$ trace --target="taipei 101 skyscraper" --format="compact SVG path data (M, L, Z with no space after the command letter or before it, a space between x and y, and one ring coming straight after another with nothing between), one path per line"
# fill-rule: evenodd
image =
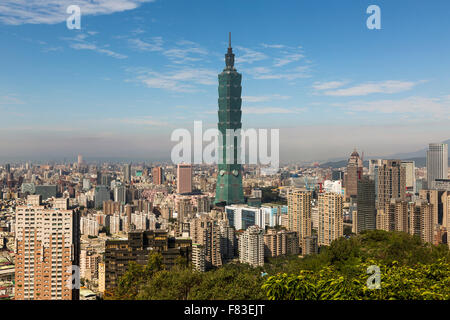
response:
M237 130L242 128L241 117L242 113L241 108L242 101L241 96L242 87L241 86L242 75L235 70L234 65L234 56L231 45L231 32L229 35L229 45L228 50L225 56L226 68L218 75L219 83L218 91L219 95L218 102L219 107L218 116L219 120L218 127L222 135L222 141L219 141L219 155L218 174L216 187L215 204L223 203L227 204L244 203L244 198L242 184L242 168L237 159L238 154L237 150L240 149L239 140L234 136L234 144L227 145L227 129ZM227 149L231 154L231 161L227 161ZM220 161L220 153L223 157Z

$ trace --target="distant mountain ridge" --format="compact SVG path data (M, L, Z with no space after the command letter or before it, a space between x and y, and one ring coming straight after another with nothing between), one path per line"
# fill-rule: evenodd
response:
M414 158L426 158L428 147L425 148L414 152L404 153L393 154L387 158L396 159L400 159L404 160ZM442 142L443 143L449 145L450 145L450 139L447 140Z
M415 161L415 165L418 167L426 167L426 158L428 147L414 152L400 153L394 154L387 156L374 157L370 157L370 159L394 159ZM346 167L348 159L338 160L335 158L328 161L320 165L320 167L325 168L337 168ZM450 138L448 140L441 142L445 144L450 145ZM364 166L368 168L368 161L364 161ZM450 165L450 156L449 158L449 167Z

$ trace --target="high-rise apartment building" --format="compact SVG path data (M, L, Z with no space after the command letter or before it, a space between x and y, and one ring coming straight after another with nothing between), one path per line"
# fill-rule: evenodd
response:
M355 149L348 161L347 167L347 171L345 177L345 189L346 199L356 198L357 194L358 180L360 179L363 172L363 163L357 151Z
M67 200L55 202L53 207L41 204L40 196L28 196L27 205L17 206L15 223L16 233L16 255L15 266L16 270L15 281L15 298L19 300L77 300L79 296L79 288L73 287L72 282L72 271L77 272L79 266L80 248L79 221L80 217L78 210L68 210L67 205Z
M105 185L95 186L94 198L95 208L102 208L105 201L109 201L111 198L110 192L108 188L109 187L103 186Z
M223 263L225 261L233 259L235 255L236 239L234 227L230 226L228 220L219 220L218 225L219 225L220 243L220 250Z
M220 230L217 221L213 220L210 216L206 214L202 214L200 217L192 219L190 222L190 238L192 239L192 243L202 245L204 249L205 261L205 265L207 269L208 269L214 266L218 267L222 265L221 253L220 251L221 247Z
M420 190L419 194L419 198L424 200L431 204L432 208L433 220L435 224L434 232L439 233L440 228L446 229L448 222L448 206L447 199L449 194L450 196L450 191L431 189L433 190ZM444 239L436 234L434 244L438 244L444 242Z
M186 193L191 193L192 191L192 165L190 164L178 164L177 167L177 193L181 194Z
M379 208L377 211L376 218L376 229L378 230L391 231L391 224L390 207L388 206L380 210Z
M101 261L101 255L94 251L89 249L82 249L80 252L80 277L86 279L90 281L94 280L98 280L99 274L99 264Z
M105 291L105 263L102 262L98 264L98 288L99 292L103 294Z
M357 228L356 233L359 233L364 230L374 230L376 227L376 214L375 191L375 181L368 176L364 176L358 181L357 200Z
M312 192L299 189L295 189L288 192L287 198L288 202L288 229L297 233L299 238L299 244L301 245L303 237L311 236L312 232L311 204L312 198Z
M124 204L127 203L127 189L125 185L123 185L119 184L114 187L114 201L120 203L120 204Z
M330 245L332 241L337 239L343 236L343 196L339 194L327 192L319 194L318 199L318 245Z
M83 157L80 153L78 156L77 162L78 166L78 168L84 163L83 161Z
M406 182L406 168L402 164L402 160L383 160L381 165L377 166L375 169L375 183L376 205L377 209L382 208L392 199L396 199L405 200Z
M410 233L414 235L419 235L423 242L433 243L435 238L436 222L434 218L433 209L434 206L423 199L418 199L414 204L414 206L411 206L410 217Z
M177 213L177 219L180 223L191 217L193 213L193 207L192 202L190 197L185 197L181 196L183 197L177 197L176 202L175 208Z
M163 182L163 169L160 167L154 167L152 170L152 172L153 184L157 185L161 185Z
M390 228L396 231L399 231L408 233L409 231L409 212L408 203L405 201L398 199L392 199L390 205L388 205L392 208L390 209L391 215L393 222L393 226Z
M105 290L109 293L117 284L118 279L126 272L129 264L132 261L142 265L146 265L148 261L149 252L157 252L162 254L164 266L169 269L174 266L178 257L181 257L187 266L192 260L192 244L190 239L184 239L169 237L167 231L157 231L135 231L128 233L128 239L124 240L107 240L105 246Z
M427 152L427 181L428 189L434 189L434 181L437 179L448 179L448 145L440 143L431 143Z
M246 263L254 267L260 266L264 266L264 230L259 227L255 225L250 227L239 236L239 261L242 263Z
M128 163L123 166L123 170L124 182L126 183L130 183L131 181L131 163Z
M290 232L283 230L278 231L274 229L269 229L264 235L264 239L265 257L275 257L285 255L299 254L299 244L298 237L296 232Z
M369 162L369 169L368 173L371 178L374 179L375 169L377 167L382 165L382 159L370 159Z
M313 254L317 254L318 252L318 239L317 235L313 235L303 238L301 246L302 248L302 254L303 256Z
M206 270L206 263L205 250L204 246L199 244L193 243L192 246L192 262L194 269L200 272L205 272Z
M447 207L446 205L447 213L447 221L446 219L447 225L446 223L447 231L447 241L449 248L450 246L450 212L450 191L447 196Z

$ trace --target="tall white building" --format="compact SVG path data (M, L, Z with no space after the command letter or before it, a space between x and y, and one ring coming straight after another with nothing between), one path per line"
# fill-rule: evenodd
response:
M263 223L263 217L260 216L261 208L251 207L246 205L240 204L235 204L231 205L225 207L226 216L229 222L230 226L232 226L237 230L245 230L249 227L253 225L257 224L257 218L259 223Z
M412 161L402 160L401 165L403 167L405 167L406 187L406 191L415 194L416 190L415 168L415 161Z
M255 225L250 227L239 236L239 261L242 263L247 263L253 267L262 266L264 265L264 230Z
M435 179L447 179L448 175L448 145L441 143L431 143L428 150L427 155L427 177L428 189L434 188L434 183Z

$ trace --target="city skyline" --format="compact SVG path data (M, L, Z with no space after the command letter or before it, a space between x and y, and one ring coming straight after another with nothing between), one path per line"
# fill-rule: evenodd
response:
M450 45L437 39L444 37L449 23L445 17L449 4L442 2L425 9L416 1L390 3L379 0L382 16L382 30L369 30L366 26L368 1L349 4L297 2L289 1L281 7L270 1L261 2L256 9L251 3L239 4L240 10L231 14L233 5L203 2L194 8L180 1L120 1L86 5L86 1L75 1L82 9L81 30L67 30L65 9L71 1L62 1L59 8L34 3L14 11L10 1L3 1L0 12L0 40L8 45L0 54L0 66L4 72L0 77L0 111L3 117L0 146L3 150L0 161L69 159L79 153L89 159L104 158L170 160L170 132L179 127L192 131L194 119L203 121L205 127L215 127L217 123L217 75L222 69L228 31L232 32L237 67L243 75L243 123L246 128L280 128L280 159L282 163L297 161L321 161L346 157L355 147L367 157L386 157L392 154L422 149L432 142L441 142L450 138L447 125L450 114L449 76L444 72L449 63L436 57L449 54ZM231 18L227 24L215 22L223 15Z

